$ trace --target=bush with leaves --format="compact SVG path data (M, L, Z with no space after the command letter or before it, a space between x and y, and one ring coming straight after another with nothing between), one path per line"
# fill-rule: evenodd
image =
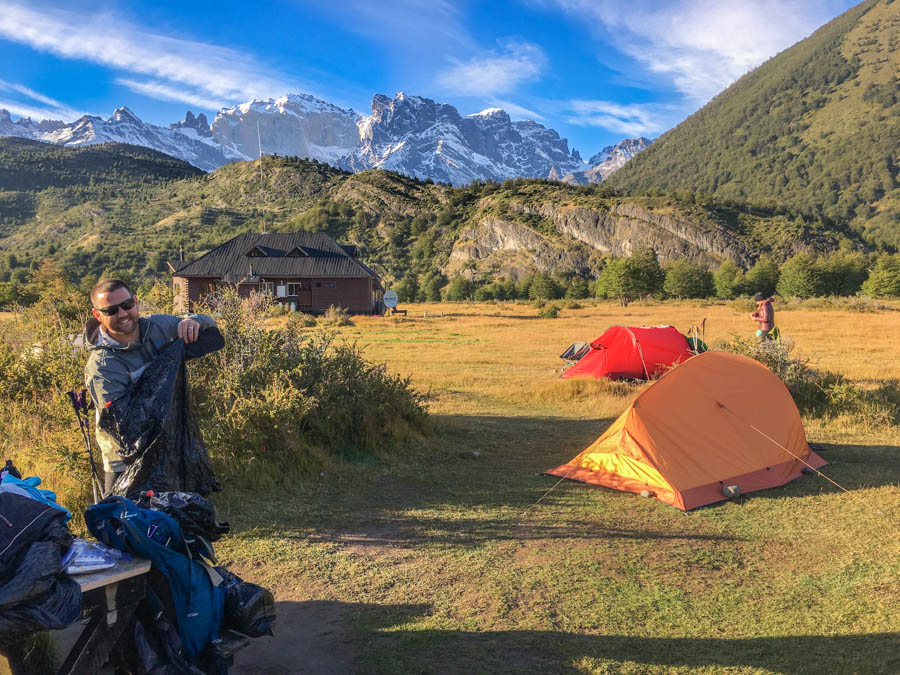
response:
M547 304L539 309L538 313L538 317L542 319L554 319L559 317L560 313L559 307L553 304Z
M891 298L900 297L900 254L883 254L877 260L874 267L862 288L862 293L868 297L883 298Z
M716 297L723 300L729 300L734 298L741 294L745 285L744 274L743 270L731 259L726 259L721 264L713 276L713 280Z
M841 250L818 258L817 263L819 282L819 292L827 296L847 296L854 295L858 292L868 276L867 261L866 256L857 251L845 251Z
M334 327L341 327L354 325L347 309L331 304L321 317L321 321L325 326Z
M674 262L667 268L663 289L668 296L680 299L689 298L706 298L713 294L714 287L712 274L704 267L692 264L682 257Z
M531 299L539 299L550 300L559 298L562 294L560 287L551 276L544 272L538 272L533 275L528 286L528 297Z
M808 253L800 253L787 260L781 268L776 290L780 296L787 297L809 298L819 294L819 290L822 285L815 257Z
M876 390L866 390L841 375L812 368L807 360L793 355L794 344L789 340L761 342L736 336L716 342L716 348L746 356L762 363L787 385L800 412L806 415L829 418L846 416L871 429L895 424L900 413L900 390L895 382L887 382Z
M462 302L472 300L475 292L475 283L468 278L462 275L458 275L452 279L449 285L446 289L445 294L446 300L453 302Z
M581 277L574 277L569 283L566 289L565 298L574 299L585 299L590 297L590 288L587 281Z
M261 461L276 472L279 466L289 466L298 474L309 474L326 456L347 453L384 454L424 432L426 421L425 397L411 389L409 379L389 374L384 365L367 362L355 345L337 342L333 333L307 330L301 314L291 315L284 327L269 328L263 325L270 300L256 294L241 299L233 289L227 288L209 298L210 308L226 341L222 350L191 363L191 382L197 403L198 419L213 456L222 460L228 471L242 472L252 462Z
M780 275L780 270L778 265L770 256L761 256L757 261L744 276L743 292L752 295L758 292L768 296L774 295Z

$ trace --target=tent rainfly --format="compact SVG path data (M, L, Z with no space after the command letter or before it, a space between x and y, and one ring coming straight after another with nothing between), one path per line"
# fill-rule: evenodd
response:
M661 501L685 511L727 499L726 489L736 485L742 493L780 486L799 477L805 466L818 468L826 464L808 445L797 407L784 383L761 363L740 355L716 351L696 355L667 373L639 394L602 436L575 458L546 474L635 493L648 491Z
M689 358L693 355L687 340L677 329L671 326L637 327L613 326L590 344L590 350L581 357L576 364L562 374L562 378L588 377L597 379L604 378L615 380L623 378L650 379L676 364Z

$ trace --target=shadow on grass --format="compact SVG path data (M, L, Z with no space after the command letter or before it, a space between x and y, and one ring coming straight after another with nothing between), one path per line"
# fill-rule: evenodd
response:
M742 638L654 637L615 635L591 635L560 631L522 630L471 631L423 629L417 626L433 612L428 604L380 605L316 601L277 603L278 620L275 640L259 639L240 655L236 673L264 672L269 673L331 672L426 673L574 672L596 669L617 673L625 665L628 672L742 669L794 674L836 672L894 673L900 671L900 633L777 636Z
M270 495L240 495L241 509L227 512L234 533L248 538L295 537L310 541L338 541L363 546L408 546L427 540L430 544L476 547L492 541L544 539L590 540L602 538L741 541L740 537L699 533L691 523L679 520L681 513L668 505L600 487L545 476L541 473L571 459L603 433L613 419L587 420L541 417L435 416L437 432L423 451L394 461L389 471L373 471L362 462L348 468L341 477L301 493L282 492L275 503ZM898 447L828 446L823 455L831 464L822 471L850 491L895 484ZM817 497L839 489L818 476L804 476L784 486L741 496L742 502L756 499ZM654 513L658 516L655 528L641 514ZM537 509L528 510L550 490ZM723 502L703 509L720 508Z

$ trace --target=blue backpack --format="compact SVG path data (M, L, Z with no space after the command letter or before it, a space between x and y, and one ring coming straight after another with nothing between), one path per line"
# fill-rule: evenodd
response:
M96 538L109 546L151 560L152 566L149 581L152 590L162 602L170 619L175 623L186 650L191 657L197 657L211 641L218 639L218 631L222 622L224 606L224 591L218 584L222 579L204 563L192 558L177 521L161 511L141 508L125 497L110 497L88 508L84 515L89 530Z

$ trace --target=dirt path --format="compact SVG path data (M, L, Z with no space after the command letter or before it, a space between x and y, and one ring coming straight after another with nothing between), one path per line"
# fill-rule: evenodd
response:
M322 601L304 602L281 601L276 603L277 618L275 636L251 640L250 646L235 655L235 663L230 672L237 675L263 674L268 675L288 673L344 673L352 671L354 658L349 646L349 633L341 626L342 610L340 604Z

